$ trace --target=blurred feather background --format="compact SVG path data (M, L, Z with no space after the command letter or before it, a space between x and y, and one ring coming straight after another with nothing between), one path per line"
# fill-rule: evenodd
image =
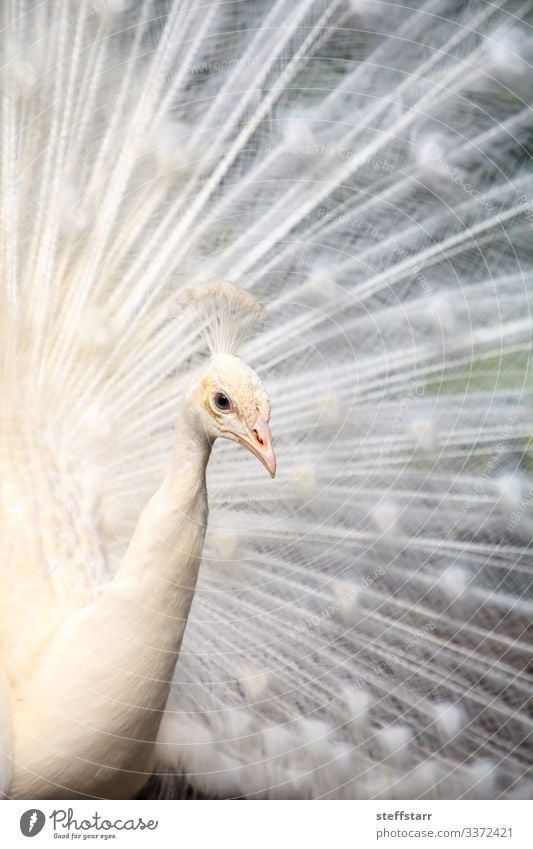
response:
M158 744L161 767L145 794L336 798L527 797L531 794L531 543L533 519L530 299L533 261L532 85L533 9L530 2L382 2L378 0L293 0L192 3L115 0L6 0L3 9L1 178L2 322L2 655L13 675L23 676L48 629L100 591L115 571L142 507L157 485L172 443L175 402L202 349L198 327L171 309L180 286L216 276L234 281L267 302L272 319L263 334L248 342L242 356L261 372L272 401L279 476L269 489L250 459L218 445L209 471L210 523L201 575Z

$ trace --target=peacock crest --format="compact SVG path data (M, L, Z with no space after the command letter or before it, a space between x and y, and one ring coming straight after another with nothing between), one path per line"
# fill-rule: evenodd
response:
M205 283L185 289L179 295L176 304L178 311L191 310L200 322L200 331L211 354L227 354L236 355L244 342L268 317L267 309L253 295L230 282L222 280L211 280Z

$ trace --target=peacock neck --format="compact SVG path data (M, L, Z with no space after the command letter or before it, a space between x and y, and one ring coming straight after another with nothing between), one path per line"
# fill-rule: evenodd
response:
M213 443L194 423L183 408L179 413L176 424L175 446L165 478L142 512L132 539L114 581L115 589L126 596L147 603L155 613L160 612L164 616L174 611L180 614L189 609L200 563L208 516L206 481L206 469Z
M153 750L193 598L201 558L207 520L206 468L212 446L206 435L197 431L184 409L178 418L175 450L165 480L143 510L132 539L115 578L96 600L67 619L51 640L34 671L18 693L15 764L10 793L17 798L56 798L66 786L75 794L126 799L141 787L153 766ZM39 740L50 740L50 747L34 747L32 736L20 730L34 725L36 712L39 716ZM56 754L64 749L70 753L68 760ZM90 732L80 735L79 727L90 728Z

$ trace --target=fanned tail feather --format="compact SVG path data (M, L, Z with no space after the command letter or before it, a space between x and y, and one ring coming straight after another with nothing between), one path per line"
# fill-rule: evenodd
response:
M171 447L176 400L204 341L175 302L181 291L211 278L230 280L268 306L271 319L260 335L249 338L248 317L221 339L205 313L212 349L235 348L244 334L243 358L261 373L272 400L279 476L266 493L261 470L232 445L218 445L209 470L210 524L200 578L158 745L159 774L182 774L201 792L236 796L385 798L526 796L531 793L531 655L533 490L531 480L530 305L533 277L533 178L531 170L532 3L440 2L393 4L339 0L279 0L252 4L9 0L3 8L1 83L2 449L0 454L3 654L7 678L24 675L40 642L65 613L89 600L112 577L145 501L155 489ZM173 776L164 792L177 793Z

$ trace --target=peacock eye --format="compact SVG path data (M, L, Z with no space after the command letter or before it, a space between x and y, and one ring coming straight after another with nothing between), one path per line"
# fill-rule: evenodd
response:
M231 401L224 393L218 392L214 394L213 400L215 407L219 410L223 412L229 412L231 409Z

